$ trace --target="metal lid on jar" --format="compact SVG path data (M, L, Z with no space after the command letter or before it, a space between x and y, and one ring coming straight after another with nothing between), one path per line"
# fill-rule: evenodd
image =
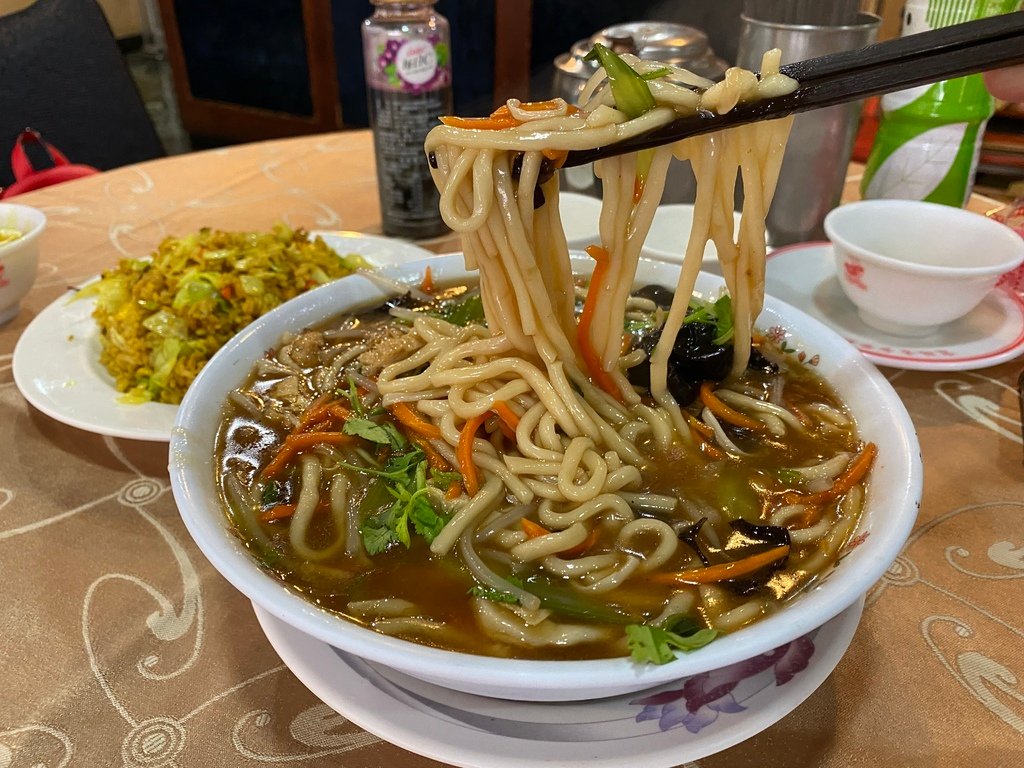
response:
M632 53L644 59L654 60L688 69L702 76L714 79L722 75L728 66L712 52L706 33L696 28L676 23L653 21L639 21L614 25L599 31L591 37L576 42L569 53L562 54L555 59L555 67L564 75L586 80L596 71L599 63L583 59L596 43L601 43L617 53Z

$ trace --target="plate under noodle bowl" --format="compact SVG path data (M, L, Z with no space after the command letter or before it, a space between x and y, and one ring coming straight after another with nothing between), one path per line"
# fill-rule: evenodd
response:
M862 440L851 412L822 377L788 350L781 336L755 324L763 305L764 218L775 184L789 122L759 123L597 163L603 186L600 241L572 261L558 215L558 166L567 150L606 144L698 109L725 112L738 102L794 87L777 73L778 53L767 54L760 77L735 69L717 86L679 69L599 51L603 67L585 91L581 109L558 100L529 105L513 100L487 119L447 118L425 144L446 222L462 236L465 263L479 281L435 282L429 270L386 302L290 333L257 362L247 382L233 391L217 439L217 481L229 519L261 567L313 603L368 628L425 645L486 656L552 660L621 657L660 664L768 616L831 569L859 523L876 448ZM690 161L698 181L693 228L675 284L639 284L635 277L641 248L673 157ZM693 294L707 240L715 242L727 289L707 296ZM737 177L746 191L737 240L731 204Z

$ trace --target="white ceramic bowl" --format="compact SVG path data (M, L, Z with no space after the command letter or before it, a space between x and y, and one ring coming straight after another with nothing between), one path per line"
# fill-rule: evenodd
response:
M562 192L559 195L559 211L569 248L573 250L581 250L590 245L600 243L600 226L601 200L595 197L578 193Z
M799 595L777 613L663 666L637 665L627 659L584 661L511 660L444 651L376 633L319 609L262 571L229 528L215 484L213 454L215 437L229 391L245 381L254 362L285 333L327 320L349 309L377 305L387 296L364 277L352 276L311 291L261 317L221 349L203 369L185 396L170 442L169 467L174 497L188 530L211 563L248 598L295 628L348 652L449 689L502 698L540 701L588 699L626 693L741 661L777 647L830 620L864 594L897 556L913 525L921 493L922 473L915 431L901 401L880 373L837 334L799 311L769 297L759 324L764 328L780 326L789 330L788 345L820 355L819 369L855 414L862 437L879 445L867 500L857 535L862 543L852 548L829 576ZM675 286L680 266L642 259L637 282ZM435 280L450 282L470 279L458 254L430 260ZM410 283L420 281L424 262L384 271ZM721 278L702 273L697 290L711 295L722 287ZM591 259L579 259L581 272Z
M690 204L670 204L659 206L654 215L649 233L644 243L642 254L649 258L680 263L684 257L686 245L693 225L694 206ZM722 271L715 244L709 241L705 247L704 253L703 270L715 274L721 275ZM739 229L741 216L740 212L734 212L734 237Z
M31 288L36 279L39 252L38 239L45 227L46 217L40 210L23 205L0 202L0 229L13 229L22 233L21 237L0 245L0 324L6 323L18 313L21 301Z
M827 214L823 226L833 245L838 280L844 292L857 307L862 321L879 330L896 335L921 336L933 333L940 325L959 319L976 307L994 287L999 277L1024 262L1024 240L1005 225L966 210L926 202L898 200L869 200L843 205Z

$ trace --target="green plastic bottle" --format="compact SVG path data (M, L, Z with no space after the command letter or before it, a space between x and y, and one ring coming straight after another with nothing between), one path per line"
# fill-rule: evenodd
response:
M981 75L971 75L885 95L881 100L882 116L861 183L861 195L866 198L917 199L960 207L966 203L972 188L985 125L994 111L994 100L985 87ZM1021 0L906 0L901 34L906 35L989 16L1012 12L1019 8Z

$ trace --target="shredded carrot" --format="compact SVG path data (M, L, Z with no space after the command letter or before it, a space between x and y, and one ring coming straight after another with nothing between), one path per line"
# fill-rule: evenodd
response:
M585 539L579 544L561 551L556 554L563 559L572 559L580 556L584 554L597 543L600 535L599 531L596 527L590 531Z
M289 517L294 514L296 508L296 504L279 504L267 510L260 514L259 519L264 522L268 522Z
M423 451L430 467L437 471L446 472L452 471L452 468L448 461L426 440L420 436L416 435L411 435L409 440Z
M335 419L344 422L351 418L351 411L339 402L335 402L328 409L328 413Z
M227 284L220 289L219 293L224 299L229 300L233 298L234 294L233 286L231 284Z
M599 539L600 533L596 527L590 531L585 539L578 544L556 553L557 556L566 559L571 559L580 556L590 549ZM527 518L523 517L519 521L524 532L529 539L534 539L552 533L551 531Z
M475 129L498 130L519 126L523 122L513 117L506 103L496 109L487 117L462 117L451 115L438 117L443 124L451 127ZM520 102L519 109L530 112L538 112L556 108L559 104L553 100L532 102ZM567 152L563 150L544 150L544 154L553 160L559 159L548 154L548 152L563 154L562 160L556 165L560 166L567 156ZM567 105L566 114L572 115L581 111L574 105Z
M599 290L588 290L577 326L577 337L581 356L594 382L603 390L621 402L622 395L609 373L602 368L599 357L593 347L590 337L590 328L594 318L599 297ZM590 283L591 289L603 282L609 266L609 254L605 248L595 245L586 247L586 251L595 261L595 266Z
M873 443L867 443L858 455L852 459L843 473L838 476L830 488L816 493L803 493L796 491L789 491L782 495L784 500L787 504L800 503L814 505L820 505L836 499L849 490L864 477L877 455L877 446Z
M644 183L639 175L634 178L633 200L632 198L633 205L637 205L642 198L644 189Z
M792 403L783 396L782 404L786 409L793 413L800 423L800 424L806 428L810 428L814 426L814 422L803 410Z
M554 109L559 106L558 102L553 99L533 102L520 102L519 107L522 111L533 112L539 112ZM497 108L491 113L491 117L511 117L511 113L506 102ZM571 104L566 104L568 115L573 115L580 111L579 107Z
M451 501L458 498L461 494L462 490L460 483L456 481L452 481L445 494L445 499Z
M726 454L715 446L705 441L701 441L700 446L700 450L707 456L712 459L718 460L726 458Z
M820 520L825 508L823 505L814 505L808 507L803 513L790 519L786 527L792 530L798 530L810 527L815 524Z
M497 426L502 436L510 441L515 442L517 438L515 430L508 426L505 421L499 418L497 420Z
M524 532L529 539L539 538L540 537L552 533L549 530L537 523L523 516L519 521Z
M656 574L650 578L657 583L677 585L688 584L706 584L743 577L756 571L787 556L790 550L790 545L783 545L738 560L684 571Z
M440 121L445 125L457 128L470 129L499 130L514 127L521 123L510 116L484 117L469 118L454 116L443 116L439 117Z
M703 404L717 417L734 426L756 431L765 431L766 427L763 423L745 415L727 405L714 394L714 384L710 381L704 381L700 388L700 398Z
M287 466L297 454L307 449L321 444L344 445L355 443L356 438L341 432L305 432L287 436L273 458L262 470L261 476L265 478L273 477Z
M473 442L477 431L487 418L487 413L466 420L461 432L456 454L459 462L459 468L463 476L463 483L468 496L474 496L479 489L479 484L476 469L472 459L473 451Z
M433 424L423 419L406 403L401 402L393 405L391 409L392 415L403 425L409 429L429 439L440 439L442 435L440 428Z
M434 286L431 267L428 265L425 269L423 279L419 287L421 291L428 293L432 293L434 289Z
M333 397L331 393L325 393L314 400L301 415L298 423L293 430L293 433L303 432L316 422L321 421L328 412L332 404L337 402Z
M326 418L310 426L307 431L312 432L325 432L330 431L333 424L332 419Z
M498 416L501 421L513 430L517 429L520 418L510 406L504 401L496 401L491 410Z
M710 426L699 420L690 413L685 413L685 419L691 428L707 440L710 440L714 438L714 431Z
M546 158L551 160L555 168L560 168L564 163L568 157L568 151L566 150L542 149L542 155Z
M297 508L297 504L280 504L266 510L258 516L262 522L271 522L288 518L294 514ZM330 500L322 500L316 505L315 512L328 512L330 509Z

